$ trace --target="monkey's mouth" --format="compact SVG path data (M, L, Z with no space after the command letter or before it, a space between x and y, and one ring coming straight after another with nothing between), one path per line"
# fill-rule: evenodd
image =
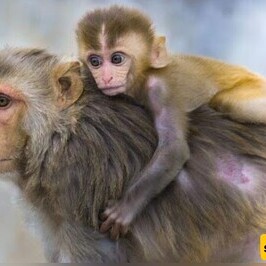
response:
M120 85L118 86L107 87L101 88L100 89L104 94L109 95L115 95L119 93L123 93L125 90L125 85Z

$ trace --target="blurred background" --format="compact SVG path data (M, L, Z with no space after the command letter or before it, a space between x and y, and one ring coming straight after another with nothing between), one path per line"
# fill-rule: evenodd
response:
M0 49L6 46L27 47L38 47L45 48L57 54L77 55L75 40L75 29L77 22L86 11L99 7L104 7L114 3L136 7L144 11L153 19L157 32L166 36L169 49L173 52L199 54L214 57L231 63L243 65L266 76L266 0L155 0L127 0L121 1L99 0L11 0L0 0ZM17 191L8 182L0 182L0 262L45 262L40 242L36 239L30 224L26 225L22 210L17 203Z

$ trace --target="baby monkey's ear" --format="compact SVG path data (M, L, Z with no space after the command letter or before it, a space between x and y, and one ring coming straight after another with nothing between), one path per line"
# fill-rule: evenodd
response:
M154 42L152 47L151 58L151 67L156 68L161 68L165 67L169 64L170 60L166 47L166 38L163 36L155 36Z
M56 99L56 103L59 109L63 110L67 108L77 101L81 95L83 91L83 82L81 76L81 69L82 63L79 61L73 61L61 63L56 66L53 71L53 81L54 85L53 87L55 91Z

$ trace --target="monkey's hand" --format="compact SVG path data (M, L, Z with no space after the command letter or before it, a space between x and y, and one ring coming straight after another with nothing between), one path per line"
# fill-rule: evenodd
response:
M105 233L110 230L110 238L114 240L116 240L121 236L125 235L128 231L129 227L133 220L134 220L136 211L132 210L134 209L133 204L123 200L121 200L113 204L104 211L101 215L101 220L103 220L103 222L100 227L100 231L101 233Z

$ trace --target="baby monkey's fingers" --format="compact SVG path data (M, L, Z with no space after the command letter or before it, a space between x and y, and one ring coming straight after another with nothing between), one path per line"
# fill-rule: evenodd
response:
M102 233L106 233L109 229L110 230L113 225L115 221L115 217L112 215L108 216L105 211L101 216L103 216L100 218L104 218L101 220L106 220L101 224L100 228L100 232Z

